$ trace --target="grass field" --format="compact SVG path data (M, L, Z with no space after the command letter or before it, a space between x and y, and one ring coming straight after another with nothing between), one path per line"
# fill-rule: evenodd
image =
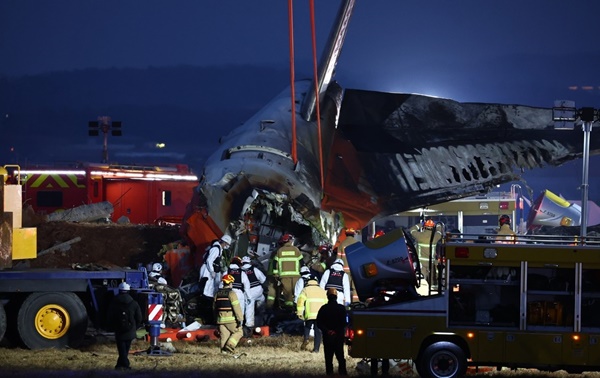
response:
M237 359L222 355L216 341L195 342L176 341L171 344L175 351L169 356L148 356L146 352L150 343L140 340L135 340L131 350L143 353L130 355L132 371L115 371L114 367L117 357L116 347L109 338L100 335L77 350L70 349L33 351L9 346L0 348L0 376L7 377L163 377L183 378L198 377L216 378L245 377L249 378L262 377L314 377L325 376L323 353L312 353L300 350L302 336L285 336L257 338L248 340L243 339L237 349L238 353L247 354ZM529 369L522 369L515 371L506 370L472 374L473 377L493 376L498 377L578 377L565 372L545 373ZM368 376L368 372L358 371L357 366L360 360L347 357L348 372L350 376ZM408 372L403 373L393 370L391 376L416 376ZM585 377L600 377L600 373L585 373ZM337 363L333 363L337 370Z

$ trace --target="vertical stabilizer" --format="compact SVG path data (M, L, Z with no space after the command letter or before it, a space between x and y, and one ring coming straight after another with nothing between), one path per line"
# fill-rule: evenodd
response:
M316 101L327 88L333 76L334 70L338 60L344 41L352 12L355 4L355 0L345 0L341 3L336 20L331 30L326 47L321 58L318 70L318 95L315 91L315 87L314 78L307 94L304 99L301 110L301 115L303 119L308 121L312 118Z

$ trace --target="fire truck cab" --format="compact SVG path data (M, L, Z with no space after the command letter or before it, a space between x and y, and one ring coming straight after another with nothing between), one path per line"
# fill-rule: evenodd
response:
M407 240L399 242L401 234L394 233L380 237L381 249L367 254L369 248L360 242L346 248L346 252L356 289L365 304L350 310L349 353L351 357L411 360L421 377L452 377L464 375L469 366L484 366L518 368L534 368L551 371L563 369L575 373L600 369L600 336L600 240L592 238L583 240L567 236L519 236L514 242L498 241L491 235L461 235L445 238L437 248L440 265L440 289L427 295L415 295L411 287L420 280L405 278L411 267L397 263L410 255L411 243ZM404 282L405 286L398 289L398 282ZM388 282L395 282L396 286L387 286Z

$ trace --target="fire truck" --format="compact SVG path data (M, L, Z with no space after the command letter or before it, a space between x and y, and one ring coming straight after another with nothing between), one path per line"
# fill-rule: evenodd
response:
M162 316L162 295L149 287L147 271L142 267L138 270L126 269L97 270L59 269L20 269L15 267L19 261L36 258L37 228L22 227L22 189L17 166L8 167L17 169L17 183L5 183L8 176L6 166L0 166L0 342L5 336L17 344L32 349L40 349L70 347L74 348L81 344L90 324L99 329L108 329L106 311L110 301L118 291L119 282L127 282L131 287L132 293L145 314L151 329L159 329Z
M162 166L148 166L82 163L75 167L62 168L34 167L22 169L20 173L23 184L23 198L26 204L30 204L35 212L47 214L79 206L108 201L113 205L112 222L124 216L132 223L141 224L164 223L180 224L187 204L194 188L198 185L198 179L186 165Z
M600 369L600 256L600 239L565 236L519 236L513 241L497 240L491 235L448 234L437 247L437 255L431 258L438 261L439 289L419 295L420 279L418 261L414 254L414 244L402 228L371 241L352 245L345 250L357 292L363 304L350 310L350 326L348 332L349 355L353 357L410 360L421 377L452 377L464 375L469 367L534 368L551 371L562 369L575 373Z

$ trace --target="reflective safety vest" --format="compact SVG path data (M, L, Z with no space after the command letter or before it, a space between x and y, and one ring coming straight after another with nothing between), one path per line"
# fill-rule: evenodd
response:
M312 320L316 319L320 308L327 303L327 298L326 291L320 287L316 281L313 282L308 282L307 286L303 289L298 298L296 312L298 316L303 316L303 320Z
M278 275L281 277L296 277L300 276L299 271L303 257L299 250L289 242L288 242L278 250L273 262L273 275Z
M237 295L233 292L231 288L222 288L216 293L214 307L217 314L217 324L236 323L236 318L234 312L234 306L239 306L239 300L237 299Z
M242 281L242 269L240 268L231 268L231 266L228 270L228 274L232 275L234 278L234 282L232 283L232 287L239 290L244 291L244 289Z
M251 288L261 286L261 284L257 277L255 273L254 267L253 267L246 269L242 269L246 274L249 280Z
M330 270L329 277L327 282L325 285L325 289L334 288L338 290L339 292L343 292L344 291L343 282L343 277L345 273L344 271L339 271L331 269Z

